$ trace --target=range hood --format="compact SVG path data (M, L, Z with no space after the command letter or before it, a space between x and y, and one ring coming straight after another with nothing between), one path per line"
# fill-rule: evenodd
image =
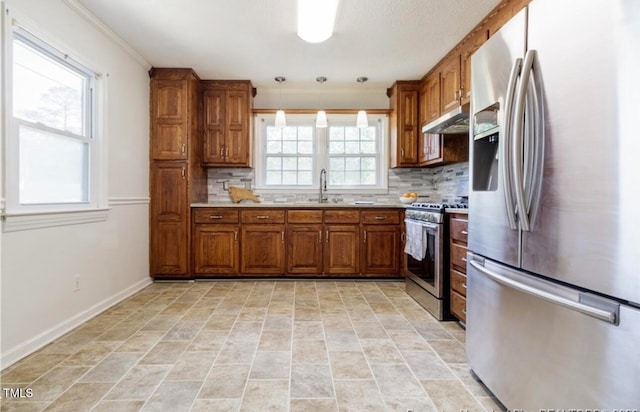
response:
M465 134L469 132L469 125L470 121L469 116L469 103L456 108L423 127L421 132L429 134Z

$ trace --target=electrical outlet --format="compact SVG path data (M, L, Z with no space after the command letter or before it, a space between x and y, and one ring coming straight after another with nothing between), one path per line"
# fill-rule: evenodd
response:
M73 291L75 292L80 290L80 275L75 275L74 278L74 289Z

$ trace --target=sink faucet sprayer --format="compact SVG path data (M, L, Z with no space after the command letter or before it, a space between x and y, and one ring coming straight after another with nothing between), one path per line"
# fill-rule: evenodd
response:
M319 196L319 199L318 197L319 203L323 203L329 200L325 197L323 197L323 191L325 192L327 191L326 172L327 174L326 169L323 168L320 172Z

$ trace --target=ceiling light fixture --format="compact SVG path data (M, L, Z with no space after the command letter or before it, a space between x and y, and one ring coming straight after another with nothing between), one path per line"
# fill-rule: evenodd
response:
M277 110L275 119L274 126L278 128L282 128L286 127L286 123L285 114L284 110L282 110L282 93L281 86L282 82L286 81L286 77L278 76L274 79L279 83L280 101L280 108Z
M358 111L356 122L356 127L360 128L364 128L368 127L368 120L366 110L362 109ZM369 79L366 77L357 77L357 82L361 84L363 84Z
M309 43L320 43L332 37L338 4L338 0L297 0L297 33L300 38Z
M321 110L318 111L316 121L316 127L319 128L324 128L328 127L328 125L327 116L325 111L321 109ZM328 79L325 77L318 77L317 76L316 81L320 83L321 93L320 91L321 99L321 104L322 102L322 84Z

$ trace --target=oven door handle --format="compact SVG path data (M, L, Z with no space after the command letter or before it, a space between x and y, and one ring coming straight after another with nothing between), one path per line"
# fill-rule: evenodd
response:
M412 223L421 225L423 227L430 229L438 229L439 225L434 223L426 222L418 220L409 219L405 219L405 223Z

